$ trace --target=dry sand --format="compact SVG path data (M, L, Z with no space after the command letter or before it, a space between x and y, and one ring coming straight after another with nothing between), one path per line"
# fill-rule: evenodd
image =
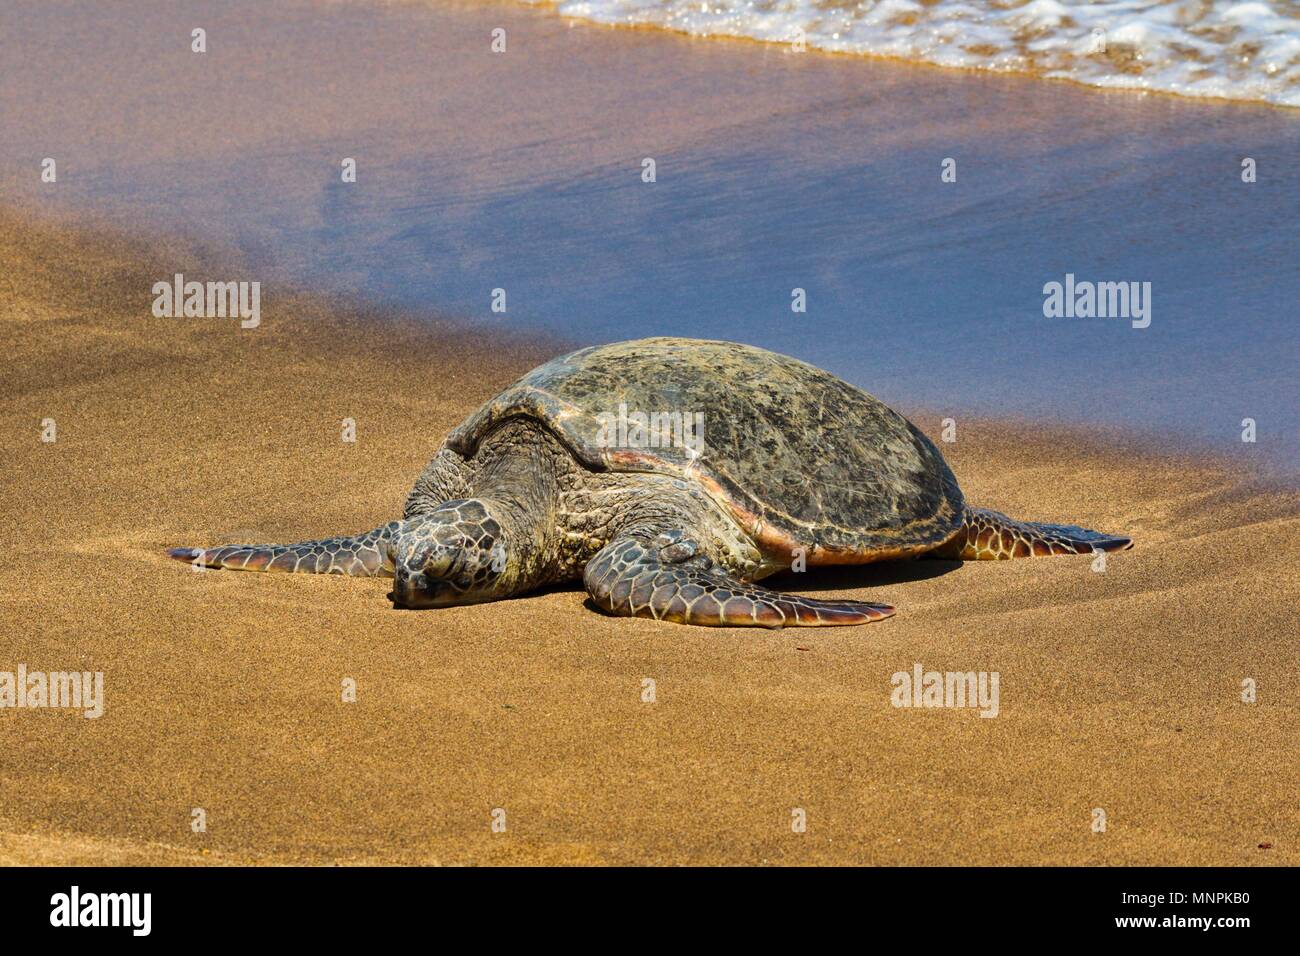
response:
M174 272L227 276L174 245L163 254L119 237L62 231L0 214L0 315L6 362L0 393L4 447L1 669L88 669L105 673L106 711L97 721L58 711L0 710L0 861L12 863L472 863L1297 864L1296 619L1300 505L1294 492L1239 477L1224 463L1159 458L1082 433L960 420L957 444L944 447L971 501L1034 519L1063 519L1136 536L1137 546L1094 574L1087 559L889 566L785 581L783 587L895 602L896 618L860 628L772 632L700 629L597 615L575 588L493 605L398 613L384 599L387 581L193 571L162 556L163 547L365 530L397 515L409 485L448 427L556 346L492 339L264 288L262 327L244 332L231 320L153 319L149 287ZM894 709L889 678L919 661L928 669L998 671L1002 713ZM357 420L358 442L339 441L342 418ZM791 832L792 807L807 810L807 833ZM340 702L342 679L356 679L359 701ZM1258 703L1240 702L1245 677L1258 681ZM39 441L43 418L57 420L57 442ZM207 833L190 831L194 807L207 810ZM493 808L506 808L507 832L490 831ZM641 702L645 677L657 681L657 703ZM1094 807L1106 810L1106 833L1089 828Z

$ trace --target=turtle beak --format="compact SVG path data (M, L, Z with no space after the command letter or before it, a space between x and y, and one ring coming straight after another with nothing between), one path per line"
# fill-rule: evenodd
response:
M412 574L407 567L399 565L395 570L393 591L387 595L396 607L415 608L427 606L425 602L425 596L427 589L427 580L422 572Z
M387 596L396 606L410 608L430 607L431 583L425 571L429 552L425 549L416 549L394 562L394 588Z
M395 575L394 589L387 596L396 608L417 609L446 607L477 603L486 598L477 598L472 595L459 591L447 582L439 580L430 580L423 574L415 575Z
M439 570L445 570L445 562L438 560L430 562L427 551L416 553L396 565L394 573L394 586L388 597L396 607L411 609L444 607L474 602L443 578L435 576Z

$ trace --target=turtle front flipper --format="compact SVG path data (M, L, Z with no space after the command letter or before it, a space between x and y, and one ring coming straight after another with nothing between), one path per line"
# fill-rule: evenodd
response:
M884 619L896 613L893 606L848 600L822 601L781 593L739 581L698 553L696 543L676 532L659 535L631 532L615 539L593 557L584 571L584 583L594 602L607 613L707 626L782 628L796 626L837 626L863 624Z
M967 507L962 528L955 537L925 556L966 561L1083 554L1125 550L1134 546L1131 538L1094 531L1075 526L1017 521L996 511Z
M167 551L169 556L199 567L271 572L343 574L354 576L392 576L393 565L389 555L389 547L402 524L395 521L362 535L324 539L287 544L225 545L206 549L186 548L172 548Z

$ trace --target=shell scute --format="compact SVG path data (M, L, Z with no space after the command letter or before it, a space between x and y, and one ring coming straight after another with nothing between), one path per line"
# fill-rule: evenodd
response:
M468 458L485 435L508 418L524 416L543 422L587 468L598 471L650 471L698 483L723 504L762 546L778 552L804 548L809 563L835 563L920 553L948 540L960 528L964 503L958 485L937 447L912 424L872 396L825 371L784 355L734 343L659 337L583 349L540 366L478 410L449 436L447 446Z

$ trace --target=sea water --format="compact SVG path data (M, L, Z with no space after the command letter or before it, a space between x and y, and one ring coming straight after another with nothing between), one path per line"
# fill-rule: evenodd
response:
M220 274L187 278L260 281L268 307L277 281L423 315L454 316L484 331L535 331L578 345L657 334L730 339L775 349L824 367L900 408L924 412L923 428L976 415L1120 426L1175 446L1206 441L1246 463L1299 464L1300 348L1300 110L1092 89L1028 78L903 67L864 58L597 28L514 5L229 2L131 4L137 18L114 6L29 5L0 9L0 60L14 65L1 89L0 187L7 201L78 221L89 213L154 236L181 235L239 265ZM190 52L190 29L208 23L209 53ZM42 182L41 157L58 159L58 183ZM176 322L151 316L149 288L140 289L141 322ZM507 30L506 53L491 52L494 28ZM356 182L341 175L354 158Z

